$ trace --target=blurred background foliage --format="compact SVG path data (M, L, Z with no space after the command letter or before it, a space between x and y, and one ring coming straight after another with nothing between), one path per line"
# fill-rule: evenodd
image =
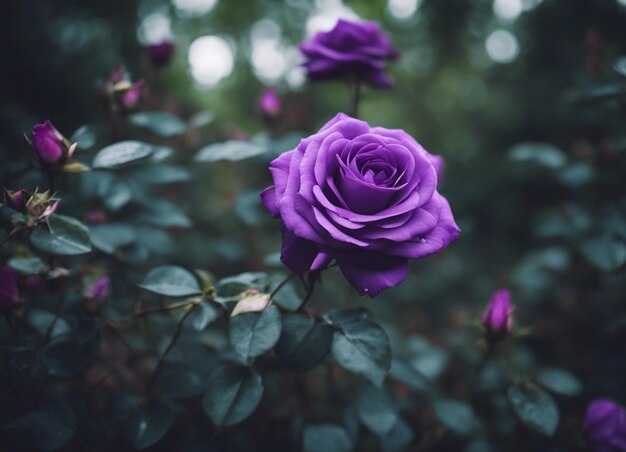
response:
M122 259L133 264L126 277L138 283L148 269L164 263L208 270L219 278L246 271L278 271L279 227L261 207L257 193L270 183L267 162L341 111L349 112L351 89L342 83L308 84L301 67L296 45L314 31L331 26L339 16L379 21L403 56L389 67L396 84L390 91L364 90L360 116L371 124L406 130L431 152L447 160L443 190L463 231L460 240L439 255L414 263L408 282L373 299L360 299L332 269L312 302L314 310L365 305L386 328L396 352L408 354L419 370L438 381L446 395L472 401L480 415L490 419L496 450L573 450L581 447L579 427L587 400L603 394L626 401L624 271L626 230L624 66L618 58L626 51L626 2L613 0L380 0L360 1L320 0L160 0L130 1L31 0L4 4L0 24L5 36L0 45L0 179L6 187L45 185L28 169L33 158L21 134L48 117L67 136L86 124L95 135L92 146L78 146L77 159L89 163L90 154L113 142L108 126L109 114L97 95L100 86L118 64L124 63L134 79L145 78L144 110L165 110L188 122L195 116L198 126L177 137L159 137L137 128L126 128L124 138L139 138L174 148L173 162L190 169L190 180L156 189L181 211L153 209L152 224L168 229L167 247L148 253L130 252ZM509 348L507 357L517 374L534 377L542 367L562 367L577 376L585 388L572 399L560 398L561 426L557 437L549 439L516 425L501 396L485 401L469 388L467 369L481 361L475 343L480 336L469 324L476 321L492 290L510 286L517 306L516 324L531 331ZM103 195L93 196L82 175L67 175L59 186L65 212L84 221L86 211L104 209L112 220L128 214L134 204L111 206ZM264 155L237 162L194 163L193 156L202 146L231 139L251 140L268 148ZM415 432L418 450L458 450L471 442L462 436L440 438L423 409L409 421L425 429ZM156 72L147 62L145 44L173 38L177 47L171 66ZM283 101L283 114L271 121L263 121L256 99L267 85L275 86ZM132 294L115 292L115 310L129 313Z

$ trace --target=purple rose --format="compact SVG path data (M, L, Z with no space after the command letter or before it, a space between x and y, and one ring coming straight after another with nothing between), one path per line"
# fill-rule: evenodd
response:
M50 166L60 164L66 159L68 152L68 147L65 142L64 138L61 134L52 124L48 119L45 123L35 125L32 132L32 145L35 151L37 157L42 166Z
M121 93L119 98L121 106L125 111L131 111L137 108L141 99L141 95L143 87L144 82L141 78L133 84L129 89Z
M19 291L17 283L17 277L15 272L9 265L5 265L0 268L0 312L4 313L10 310L19 300Z
M510 301L510 293L508 289L504 289L495 292L492 297L481 319L483 325L488 336L499 339L503 337L511 331L513 318L512 315L515 309Z
M26 190L22 189L14 191L11 191L4 189L5 204L16 211L21 212L25 210L27 201L30 197L29 193Z
M378 24L371 22L353 22L345 20L339 20L334 28L328 32L319 32L310 39L300 45L300 49L306 60L304 65L308 72L308 77L312 80L327 80L340 78L347 75L355 76L359 79L379 88L387 88L392 86L392 81L385 72L385 60L398 58L399 52L391 46L389 38L383 34Z
M273 88L267 88L263 92L259 98L259 109L264 116L269 117L275 117L281 113L282 107L281 99Z
M149 45L147 49L149 59L153 66L159 68L167 66L171 60L174 52L175 46L173 42L166 40L159 43Z
M621 406L615 402L609 399L598 399L591 402L588 406L583 426L583 432L586 439L594 452L626 452L626 410Z
M284 223L281 261L303 279L306 272L316 273L326 267L334 259L349 282L363 294L374 296L384 289L398 285L408 276L408 259L417 259L437 252L448 246L460 233L446 199L437 192L438 176L434 164L435 158L425 150L410 136L402 130L371 127L365 122L340 113L315 134L302 140L296 149L282 154L269 165L275 183L261 194L264 204L273 216L282 218Z

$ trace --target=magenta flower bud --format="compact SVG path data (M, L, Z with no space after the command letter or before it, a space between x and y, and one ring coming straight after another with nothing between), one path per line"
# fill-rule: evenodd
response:
M152 65L158 68L164 67L169 64L172 58L174 52L175 46L172 41L165 40L160 43L149 45L147 49L149 58Z
M597 452L622 452L626 451L626 410L620 405L609 399L597 399L589 403L582 429L585 437L592 451Z
M101 224L105 222L106 222L107 218L106 213L102 211L91 211L86 214L85 218L88 223L93 224Z
M11 191L4 189L5 200L5 204L16 211L21 212L25 210L27 202L30 196L26 190L22 189L15 191Z
M105 275L101 277L94 283L83 290L83 294L87 299L100 302L106 298L109 292L110 284L110 277Z
M508 334L512 328L512 314L515 309L510 301L510 293L508 289L504 289L495 292L492 297L481 319L483 325L489 338L494 339L500 339Z
M137 108L139 104L141 97L142 90L144 82L142 78L133 84L132 87L127 90L120 95L120 102L123 109L127 111L131 111Z
M259 109L264 116L269 117L274 117L278 116L281 112L282 108L282 103L280 98L276 92L273 88L267 88L263 92L259 98Z
M17 283L17 277L15 271L10 266L6 265L0 268L0 313L7 313L19 300L19 291Z
M60 202L60 200L57 200L45 208L43 212L38 216L39 220L44 220L46 219L54 213L57 209Z
M45 123L35 125L32 132L32 145L36 153L38 159L42 166L49 166L56 165L62 162L67 155L67 148L62 135L52 124L48 119Z

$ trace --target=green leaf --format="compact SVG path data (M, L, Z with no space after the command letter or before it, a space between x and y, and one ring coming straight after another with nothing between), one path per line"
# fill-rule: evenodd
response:
M97 330L96 330L86 337L73 337L61 336L47 344L40 353L40 362L47 368L49 375L57 377L66 378L81 372L89 368L94 362L98 354L100 343L100 336Z
M278 341L281 333L281 323L280 312L276 306L271 305L259 313L254 312L244 313L231 318L229 322L229 339L232 346L236 353L243 357L248 359L257 357L265 353L274 347Z
M510 386L508 392L508 398L514 411L520 420L532 428L548 436L552 436L556 430L559 420L559 414L557 406L551 396L540 388L527 382Z
M97 175L97 194L109 210L118 211L125 206L132 200L133 194L132 190L126 180L111 173L98 172Z
M364 308L356 308L354 309L350 309L338 310L327 313L324 317L333 324L339 327L343 326L350 323L359 321L367 319L367 310Z
M177 183L186 181L191 178L191 172L186 168L182 166L162 164L163 165L156 165L143 168L134 173L133 180L145 185L151 185Z
M199 375L189 370L181 369L170 369L162 372L157 379L154 387L155 393L164 398L171 399L176 399L187 398L199 395L204 391L204 385L202 380Z
M581 251L584 257L593 265L599 269L606 272L611 272L616 270L622 266L626 261L626 244L609 236L605 236L593 237L585 240L581 246Z
M401 419L399 419L394 426L386 435L381 438L382 450L384 452L403 452L410 449L410 445L414 439L413 428Z
M48 267L39 257L34 256L26 258L13 258L8 261L8 264L16 271L21 274L26 275L35 275L45 273L50 269Z
M567 162L567 157L561 150L547 143L534 143L529 142L525 143L521 143L516 145L510 150L509 155L510 159L514 161L529 161L545 167L554 169L563 167Z
M274 295L273 300L276 304L285 310L293 312L298 310L304 301L302 296L298 293L296 288L294 284L288 283L281 288L279 292Z
M72 134L70 140L71 143L78 142L78 148L81 150L89 149L95 145L97 137L96 131L94 127L89 125L83 125Z
M288 313L283 315L282 320L282 333L276 348L276 353L281 365L291 370L301 372L312 368L322 361L330 351L333 335L332 329L327 325L322 323L318 323L312 318L306 315L299 313Z
M349 437L345 429L337 425L331 424L312 424L305 427L303 435L303 448L304 452L349 452L353 450L353 446Z
M216 143L206 146L199 150L195 156L194 160L198 162L214 162L222 160L237 161L261 155L266 152L266 147L249 142L229 140L224 142Z
M386 389L384 388L379 388L369 385L362 385L357 392L355 402L358 416L362 423L371 431L381 437L389 433L395 425L398 420L398 408Z
M537 381L545 388L555 393L567 396L575 396L581 393L583 388L579 379L571 373L563 369L557 368L545 368L540 371L537 376Z
M88 228L76 219L70 217L59 215L53 215L47 219L48 227L44 226L37 227L30 236L31 243L38 249L50 254L61 255L77 255L91 252L91 242Z
M391 365L391 352L387 335L381 327L367 320L359 320L348 323L339 324L341 330L334 333L332 345L332 352L335 359L341 366L364 377L376 386L381 386Z
M92 166L94 168L115 168L135 162L149 157L153 152L153 148L148 144L136 141L123 141L108 146L99 151L95 157Z
M471 406L464 402L448 399L439 399L434 402L434 410L437 417L441 423L449 429L461 435L469 435L479 427L478 421Z
M138 408L132 415L126 430L127 437L131 445L136 449L145 449L155 444L163 438L169 430L174 422L174 418L173 414L169 408L161 403L153 401L146 405Z
M191 273L183 268L175 266L162 266L154 269L149 272L142 283L139 287L158 294L170 297L187 297L196 295L200 295L202 291L196 277Z
M249 368L234 364L224 364L211 374L207 383L207 390L203 398L203 406L206 413L217 426L230 426L241 422L251 415L258 405L263 394L263 386L261 376Z
M153 111L149 112L140 112L132 114L129 118L130 122L136 126L145 128L158 135L164 137L170 137L182 134L186 131L186 125L181 119L169 113L160 111Z
M203 110L193 115L188 121L188 128L199 128L204 127L211 123L215 119L215 114L211 111L207 110Z
M389 372L390 377L407 385L416 391L423 393L430 393L432 390L432 383L425 375L415 368L393 358Z
M197 305L193 312L189 315L188 323L191 324L196 331L200 331L204 330L206 326L218 318L221 313L220 309L212 303L206 300L201 303Z
M112 254L119 249L130 244L134 243L136 239L135 230L131 225L120 223L111 222L92 226L90 228L91 241L95 248L107 254Z
M76 428L76 418L74 413L67 405L60 403L54 403L41 406L21 417L3 426L2 429L8 430L19 429L28 440L40 450L49 451L60 449L71 439L75 432Z
M165 227L177 227L186 228L191 226L192 222L180 206L164 199L150 199L150 201L143 205L145 211L138 215L140 219L156 226Z

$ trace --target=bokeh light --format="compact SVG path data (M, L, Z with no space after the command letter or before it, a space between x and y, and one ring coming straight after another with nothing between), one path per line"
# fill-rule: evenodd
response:
M513 21L517 19L524 9L522 0L494 0L493 7L494 13L501 19L509 21Z
M306 25L306 32L308 36L310 36L319 31L327 31L333 28L338 20L341 19L358 20L359 18L357 14L350 8L343 4L342 0L317 0L316 3L317 7L308 19Z
M184 17L186 16L189 17L201 16L206 14L212 10L217 4L217 0L172 0L173 5L176 7L178 14Z
M401 20L406 20L410 19L414 15L421 3L421 0L388 0L388 4L387 7L392 16L396 19Z
M508 63L514 60L517 56L519 52L519 45L516 37L511 32L504 30L497 30L490 34L485 43L485 46L487 53L491 60L498 63Z
M216 85L223 79L230 75L234 67L234 55L235 49L225 39L218 36L203 36L193 41L189 48L188 55L188 60L192 77L200 85L206 87L211 87Z
M163 12L155 12L148 15L142 20L138 30L138 38L141 43L144 44L158 43L172 38L171 21L170 17Z

